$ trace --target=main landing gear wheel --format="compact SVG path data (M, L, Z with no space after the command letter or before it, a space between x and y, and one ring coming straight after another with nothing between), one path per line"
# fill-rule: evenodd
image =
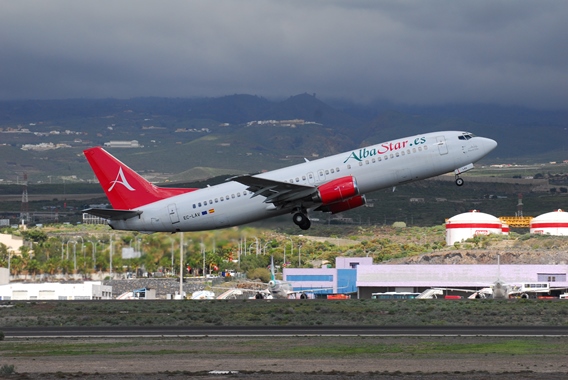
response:
M455 181L456 185L458 186L462 186L464 184L464 180L460 177L457 177Z
M307 230L311 227L311 222L305 214L299 212L293 215L293 222L297 225L303 230Z

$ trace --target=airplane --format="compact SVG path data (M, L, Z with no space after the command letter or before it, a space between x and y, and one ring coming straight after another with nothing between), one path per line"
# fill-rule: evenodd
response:
M455 182L459 187L464 184L461 174L474 168L474 164L497 147L497 141L461 131L441 131L397 139L310 161L256 175L243 175L231 178L224 183L199 189L193 188L171 188L159 187L151 183L100 147L87 148L84 153L113 208L109 209L91 208L83 212L106 219L112 229L146 232L178 232L211 230L241 225L285 214L292 214L292 220L301 230L307 230L312 225L307 213L317 211L337 213L365 205L367 193L439 175L453 171L455 175Z
M267 285L267 289L262 291L255 291L256 293L253 298L258 299L271 299L275 298L284 299L315 299L315 292L330 289L328 288L323 288L299 290L293 290L292 283L285 281L277 280L275 274L274 260L271 256L271 278Z

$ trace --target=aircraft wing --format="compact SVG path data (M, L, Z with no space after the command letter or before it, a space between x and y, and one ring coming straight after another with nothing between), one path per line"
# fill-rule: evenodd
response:
M277 206L281 206L287 203L303 200L310 201L312 200L312 196L316 194L317 190L315 187L278 181L245 175L231 178L230 180L240 183L247 186L247 190L253 193L252 197L261 196L265 197L265 203L272 203Z
M143 211L133 210L106 209L96 208L91 208L83 210L83 212L96 216L106 219L117 220L124 220L132 218L141 215Z

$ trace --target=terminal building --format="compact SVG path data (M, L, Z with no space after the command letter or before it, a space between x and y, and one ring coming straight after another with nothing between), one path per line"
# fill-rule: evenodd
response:
M293 290L298 292L309 291L319 295L336 294L353 294L357 293L357 269L361 266L372 266L372 258L368 257L337 257L335 268L285 268L283 271L283 280L293 284Z
M337 257L336 262L336 268L323 268L307 269L285 268L283 272L284 280L291 283L294 290L299 292L310 290L317 294L352 294L354 298L372 298L372 293L393 292L421 293L431 288L453 288L469 290L478 290L489 287L498 281L510 285L521 286L528 284L540 284L547 283L553 294L557 296L564 292L568 287L568 265L488 265L484 264L470 265L404 265L372 264L372 258L355 258Z

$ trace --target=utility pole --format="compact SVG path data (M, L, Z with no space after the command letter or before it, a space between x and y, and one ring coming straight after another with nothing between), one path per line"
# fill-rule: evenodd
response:
M183 257L184 253L183 249L184 245L184 233L180 231L180 286L179 290L180 300L184 298L182 297L183 291Z

